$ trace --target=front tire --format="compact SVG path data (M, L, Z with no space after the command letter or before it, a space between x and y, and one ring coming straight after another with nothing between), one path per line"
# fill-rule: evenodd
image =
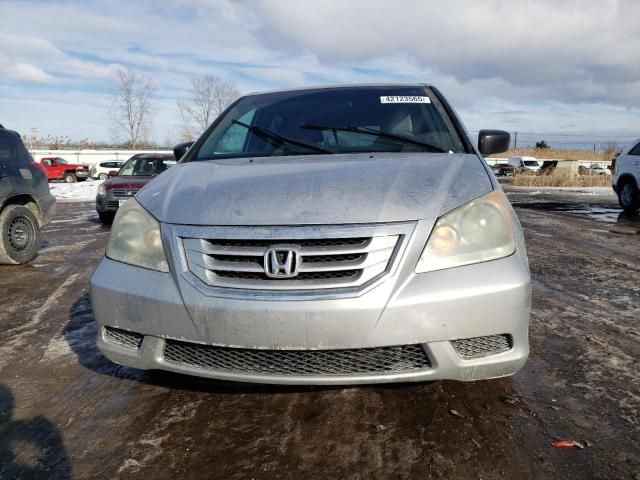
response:
M73 173L65 173L64 175L64 179L66 183L75 183L77 180L77 178L75 174Z
M24 206L18 205L8 205L0 214L0 264L22 264L27 263L36 257L40 238L38 221L36 217L30 209Z
M111 225L114 219L115 214L108 212L98 212L99 218L102 224L105 225Z
M635 213L640 207L640 195L638 191L638 188L633 180L626 179L621 182L618 193L619 204L624 211L631 214Z
M109 176L105 173L100 173L98 177L101 180L106 180L108 177Z

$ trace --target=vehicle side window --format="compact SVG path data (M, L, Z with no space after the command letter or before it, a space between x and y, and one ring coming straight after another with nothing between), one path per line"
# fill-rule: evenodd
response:
M629 155L640 156L640 143L630 150Z
M47 159L43 161L43 163L45 166L49 166L49 167L53 166L53 161L49 159Z
M133 175L134 166L136 165L137 159L132 159L128 161L123 169L120 173L121 175L126 176Z
M250 133L247 128L237 124L231 124L220 138L217 143L214 150L216 154L220 154L238 152L244 151L244 147L247 137ZM251 126L256 110L253 109L243 114L239 119L239 121Z
M16 157L16 153L15 146L14 142L10 135L5 133L0 133L0 160L10 160Z

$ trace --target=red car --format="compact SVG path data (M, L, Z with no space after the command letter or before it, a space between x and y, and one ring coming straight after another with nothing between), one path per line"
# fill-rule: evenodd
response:
M42 157L40 163L46 170L49 181L54 180L60 180L64 179L67 183L72 183L85 180L89 177L89 166L85 164L78 164L70 163L63 158L59 157Z
M96 209L102 223L111 223L119 207L127 200L135 195L148 182L171 166L177 163L173 154L163 154L147 153L145 154L137 154L130 158L116 174L109 173L110 178L103 182L98 188L96 200Z

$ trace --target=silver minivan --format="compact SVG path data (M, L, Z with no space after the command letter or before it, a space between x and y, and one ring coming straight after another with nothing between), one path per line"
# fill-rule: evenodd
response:
M99 328L98 347L111 361L143 369L160 369L218 379L285 384L345 384L418 381L440 379L475 380L507 376L519 371L528 356L528 324L530 305L530 276L521 227L513 210L482 156L507 150L510 134L495 130L481 130L476 148L445 97L433 86L416 84L347 86L280 91L243 96L222 113L194 144L180 144L174 149L179 163L153 180L117 212L105 255L91 278L92 303Z

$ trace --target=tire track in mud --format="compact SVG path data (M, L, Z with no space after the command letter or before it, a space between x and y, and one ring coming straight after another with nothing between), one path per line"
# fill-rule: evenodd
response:
M15 327L7 329L2 333L0 349L0 369L4 368L13 360L13 356L17 349L23 348L28 345L33 336L38 334L43 329L49 327L49 325L43 325L44 316L59 302L62 297L76 281L78 278L78 274L72 274L62 284L57 287L41 306L37 308L29 320Z

